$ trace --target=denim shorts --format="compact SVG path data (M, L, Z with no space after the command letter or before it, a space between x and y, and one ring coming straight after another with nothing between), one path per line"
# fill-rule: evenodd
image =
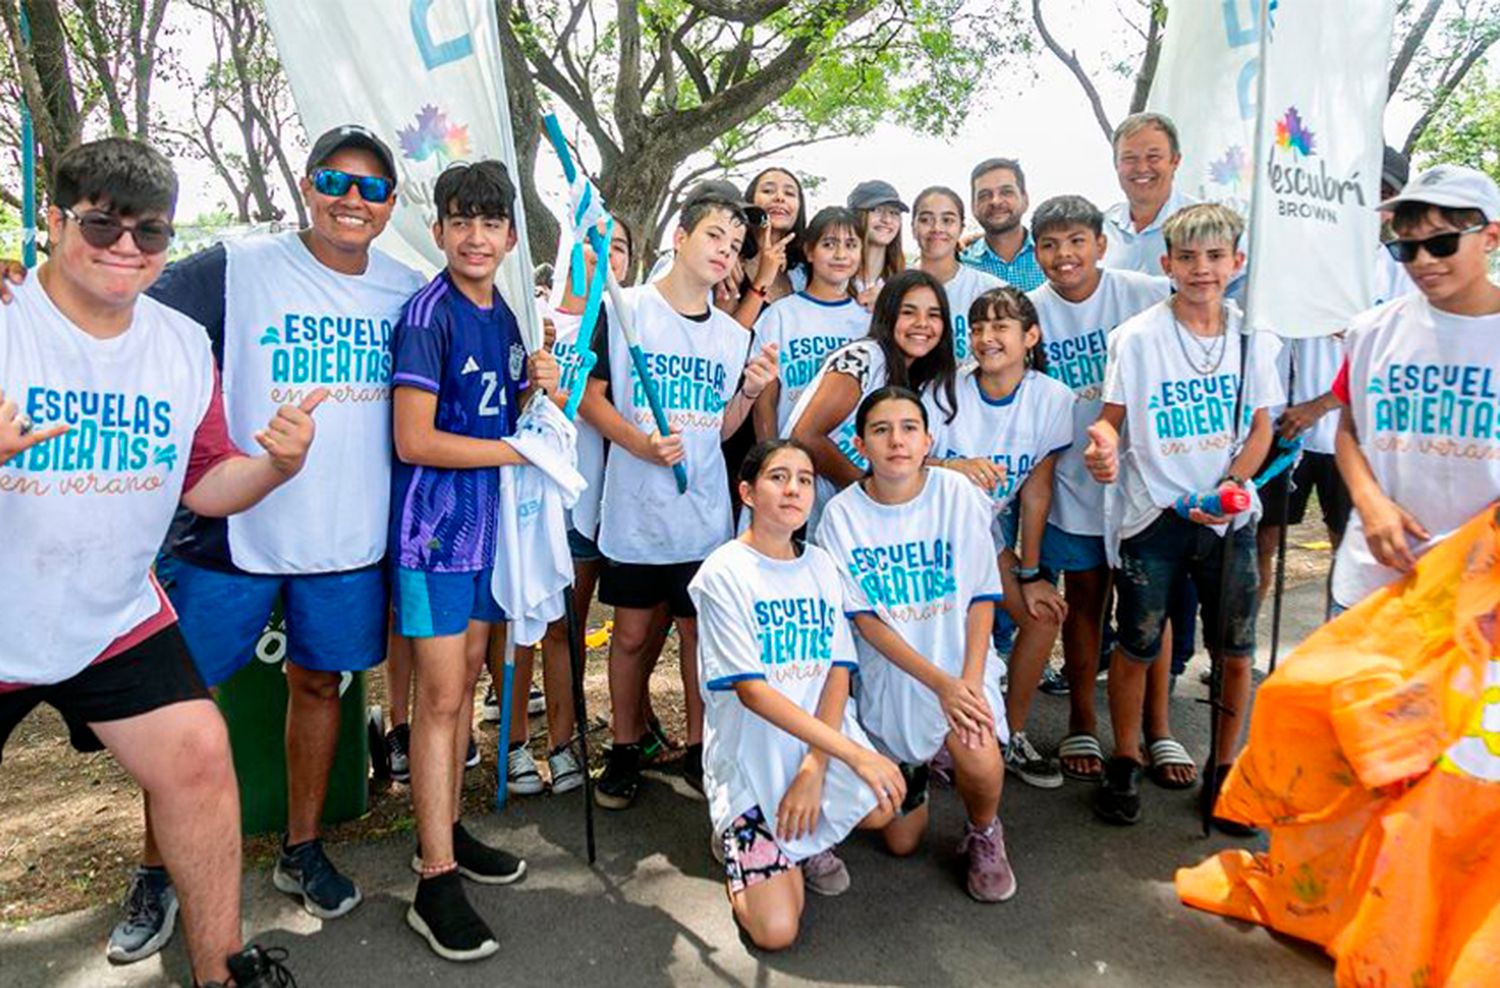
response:
M1127 658L1149 665L1160 651L1162 633L1173 595L1189 576L1197 590L1201 607L1204 642L1208 648L1232 658L1254 655L1258 581L1255 525L1243 525L1220 538L1211 528L1187 520L1167 509L1143 531L1121 541L1120 564L1116 577L1118 645ZM1225 609L1225 642L1217 642L1221 601ZM1230 552L1229 584L1223 588L1224 554Z
M1059 574L1072 571L1085 571L1108 566L1103 537L1078 535L1064 531L1049 522L1045 525L1039 559L1041 567L1054 582ZM1017 551L1020 509L1018 501L1012 503L1000 516L998 520L1005 546Z

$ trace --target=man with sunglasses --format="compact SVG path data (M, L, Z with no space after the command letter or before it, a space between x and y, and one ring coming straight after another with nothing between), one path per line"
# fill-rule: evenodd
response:
M319 413L321 442L296 484L228 522L196 512L179 520L162 566L164 582L204 682L216 688L254 658L256 643L279 597L286 623L288 825L273 879L277 888L300 897L307 912L324 919L342 916L361 902L361 891L325 856L319 829L339 732L341 674L369 669L385 656L388 595L383 571L390 470L389 340L404 301L425 283L421 276L371 246L394 211L396 175L392 153L378 137L360 126L334 127L314 142L300 187L311 219L309 229L230 240L169 266L149 294L204 325L222 372L229 436L244 445L270 409L325 388L330 396ZM131 963L160 949L171 935L170 880L161 865L151 804L143 863L133 880L124 918L111 935L108 954L115 963Z
M142 143L112 137L72 149L59 158L48 217L50 258L0 311L0 533L0 571L10 576L0 601L0 745L33 708L45 702L60 711L78 751L109 749L149 796L163 857L177 876L195 983L279 984L280 961L241 942L239 805L226 731L151 566L179 503L207 518L249 509L300 471L315 432L311 412L327 394L320 389L270 410L240 446L262 446L266 455L248 458L229 437L213 356L200 324L142 295L162 273L178 186L169 162Z
M1346 357L1333 389L1345 406L1337 438L1337 461L1355 507L1335 560L1332 593L1336 610L1351 608L1369 593L1411 571L1418 556L1500 496L1500 288L1488 279L1488 257L1500 244L1500 188L1483 172L1459 166L1439 165L1415 175L1400 193L1377 207L1394 212L1391 225L1398 238L1386 243L1392 257L1403 265L1419 289L1356 317L1349 330Z

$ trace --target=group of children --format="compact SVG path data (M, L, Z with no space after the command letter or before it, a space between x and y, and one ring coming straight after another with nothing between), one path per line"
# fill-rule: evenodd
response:
M1171 595L1192 583L1224 703L1201 797L1211 803L1236 752L1249 701L1258 595L1255 476L1268 456L1282 395L1275 338L1246 334L1230 289L1245 262L1242 219L1224 206L1191 203L1139 222L1071 195L1046 200L1016 237L1027 200L1019 164L992 158L970 177L987 242L963 249L964 198L935 185L907 205L887 182L872 179L810 217L796 176L769 168L743 190L712 180L687 193L667 261L582 339L583 300L562 270L546 310L547 344L531 353L493 277L515 242L513 180L496 161L452 166L435 183L433 236L447 266L425 286L370 246L391 209L395 172L385 145L363 128L342 127L316 141L304 185L314 230L254 240L169 268L153 290L167 305L137 299L160 276L176 185L138 196L129 176L170 169L142 145L110 140L73 152L88 180L50 212L54 254L0 322L0 508L6 527L131 543L113 586L90 590L65 624L35 626L46 601L11 595L4 606L32 636L0 656L0 739L40 701L62 708L80 743L109 744L150 795L147 859L131 894L157 911L119 934L121 962L159 950L172 881L181 887L196 978L248 986L275 964L230 931L239 914L205 875L203 821L184 822L182 786L157 776L119 720L174 712L232 674L277 591L287 609L292 700L288 737L293 813L274 881L321 917L343 915L361 896L323 853L316 834L330 755L327 677L378 662L388 627L417 698L403 741L417 818L416 893L406 919L441 957L471 961L499 948L460 882L514 882L526 863L471 836L458 817L476 683L504 614L491 591L502 469L527 462L515 434L524 404L581 396L577 462L588 486L568 519L579 614L594 595L615 610L608 665L612 743L594 793L603 808L629 808L665 735L651 710L648 680L670 629L676 632L687 724L683 776L706 796L733 913L756 945L777 950L796 940L805 890L837 895L850 885L834 847L855 828L876 829L893 855L913 853L925 832L930 781L950 780L966 810L967 893L985 903L1016 894L999 812L1006 771L1043 788L1069 778L1094 784L1096 815L1118 825L1140 821L1142 775L1172 789L1193 785L1192 761L1148 713L1148 669L1159 666ZM1345 407L1336 453L1355 511L1335 569L1334 602L1347 608L1500 493L1492 385L1500 304L1484 263L1500 239L1500 192L1480 173L1439 165L1392 198L1394 244L1418 290L1358 319L1333 394ZM174 623L149 564L179 498L190 511L158 568L183 630L153 661L174 671L121 711L102 703L130 651ZM543 638L553 791L578 785L567 699L567 629L558 621ZM215 840L229 841L223 729L174 717L152 726L154 745L190 729L206 751L189 795L217 806ZM1047 758L1027 738L1028 709L1059 635L1070 699L1069 731ZM52 569L80 553L42 538L6 541L5 568L43 573L32 594L100 583ZM42 496L80 469L92 480L140 470L85 524L74 503ZM1162 237L1157 275L1107 266L1117 223ZM522 719L506 745L509 784L521 793L543 788ZM1093 691L1114 597L1108 693L1114 750L1100 746ZM586 280L602 262L623 282L636 260L628 231L618 226L606 259L582 250ZM1167 145L1159 124L1132 119L1116 138L1117 159L1148 137ZM332 394L322 436L311 455L313 410ZM901 225L910 213L919 256L907 267ZM161 451L191 431L181 473ZM1015 287L973 265L982 262L1035 282ZM647 391L656 391L670 428L657 430ZM1254 834L1242 822L1214 817L1226 834ZM147 340L191 359L136 352ZM347 317L317 318L310 297ZM266 458L238 453L252 434Z

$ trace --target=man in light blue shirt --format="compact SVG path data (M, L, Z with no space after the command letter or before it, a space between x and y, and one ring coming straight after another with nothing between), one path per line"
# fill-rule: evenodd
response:
M1128 116L1116 129L1112 142L1118 181L1126 199L1104 211L1107 246L1103 261L1103 267L1133 270L1152 275L1161 275L1161 258L1166 252L1162 228L1168 218L1181 208L1195 201L1176 191L1173 179L1182 159L1177 131L1171 119L1163 114L1144 112Z
M1043 284L1044 276L1037 260L1031 236L1023 221L1029 206L1024 174L1018 161L1006 158L990 158L978 164L971 173L971 207L985 234L962 252L959 258L963 263L992 275L1025 291L1031 291Z

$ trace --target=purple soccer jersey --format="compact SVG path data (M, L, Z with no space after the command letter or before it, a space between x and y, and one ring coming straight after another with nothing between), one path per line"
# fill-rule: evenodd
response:
M526 353L515 317L497 291L488 309L479 308L463 295L444 271L408 301L393 336L393 388L414 387L437 395L436 429L479 439L499 440L514 433L519 411L519 395L526 386ZM492 566L499 499L499 468L449 469L410 465L397 459L392 472L390 552L400 567L437 572L474 572Z

